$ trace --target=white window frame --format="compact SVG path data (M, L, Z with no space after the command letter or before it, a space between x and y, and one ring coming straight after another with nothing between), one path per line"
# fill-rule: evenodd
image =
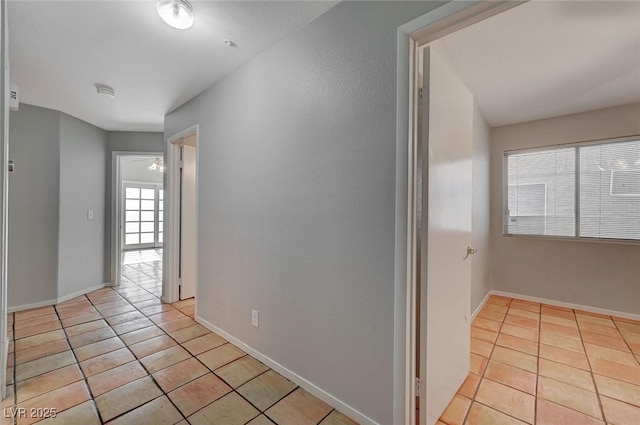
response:
M160 214L165 209L160 209L159 206L160 201L159 196L160 191L164 190L164 186L163 183L152 183L126 180L122 180L122 195L122 213L126 212L126 188L130 187L134 188L151 189L155 191L154 206L154 232L154 241L149 243L126 244L126 229L127 221L124 214L122 214L121 244L122 242L121 250L125 251L156 248L163 248L163 243L159 241L159 236L163 231L161 227L161 222L159 218ZM140 219L140 225L142 222Z
M503 179L502 184L503 196L502 221L502 237L547 239L556 240L578 241L623 244L640 244L640 240L634 239L612 238L601 238L580 236L580 162L579 147L613 144L623 142L636 141L640 140L640 134L616 138L592 140L580 142L573 142L529 148L508 150L503 152ZM516 154L549 151L557 149L565 149L575 147L575 201L574 205L575 219L575 231L573 236L546 235L528 234L517 234L509 233L508 224L507 220L509 216L508 199L508 190L509 186L514 186L509 184L507 161L508 156ZM623 194L613 195L610 196L625 197L640 197L640 194ZM613 176L614 170L611 173L610 191L612 192Z

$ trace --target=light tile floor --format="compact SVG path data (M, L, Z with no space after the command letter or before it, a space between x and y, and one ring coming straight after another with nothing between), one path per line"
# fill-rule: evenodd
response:
M132 283L137 285L141 288L159 298L162 296L162 248L149 249L128 251L122 253L121 287L127 287Z
M172 305L164 304L152 293L128 282L117 289L104 288L61 304L8 314L10 345L8 376L8 397L2 403L3 411L2 424L27 425L35 422L48 425L136 424L149 425L171 424L262 425L347 425L355 423L219 336L193 321L193 299L181 301ZM41 418L52 411L46 409L56 409L56 418ZM25 415L19 414L18 408L25 408Z
M496 296L491 296L474 321L471 330L471 370L466 380L441 417L437 425L500 425L504 424L571 425L640 425L640 322L636 321Z

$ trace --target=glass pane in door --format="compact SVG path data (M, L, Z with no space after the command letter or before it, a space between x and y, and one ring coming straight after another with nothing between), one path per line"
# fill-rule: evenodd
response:
M163 240L163 202L164 192L160 184L145 184L125 183L123 204L124 208L123 239L125 249L136 249L162 246Z

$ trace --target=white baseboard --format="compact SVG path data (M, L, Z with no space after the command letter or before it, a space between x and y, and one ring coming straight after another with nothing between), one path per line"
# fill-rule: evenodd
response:
M498 295L528 301L547 304L550 305L578 310L623 318L640 321L640 315L595 307L571 303L564 302L548 299L518 294L502 291L494 290L490 290L488 295ZM484 302L480 305L484 304Z
M59 296L57 300L57 303L61 303L82 295L84 295L88 293L105 287L110 285L110 283L101 283L103 284L94 285L90 287L86 288L83 288L82 290L69 294L63 296Z
M196 316L196 321L227 340L241 349L250 355L263 363L315 396L362 425L380 425L368 417L325 391L304 378L273 360L214 325L210 323L201 317Z
M474 311L472 315L471 314L471 318L470 322L474 322L473 321L486 303L488 299L492 292L491 290L487 292L487 293L481 302Z
M18 306L8 307L7 312L10 313L17 312L30 309L58 304L79 296L83 295L110 285L109 283L104 283L85 288L76 292L59 297L55 299L49 300L28 304L20 305Z

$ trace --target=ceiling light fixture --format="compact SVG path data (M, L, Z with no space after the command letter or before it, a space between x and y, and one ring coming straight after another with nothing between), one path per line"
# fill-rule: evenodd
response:
M153 163L147 167L148 170L153 171L164 172L164 162L162 158L160 158L156 157L155 159L154 157Z
M97 94L112 99L115 97L115 92L113 88L112 87L100 84L96 84Z
M186 0L159 0L157 3L157 11L163 21L172 27L179 29L187 29L191 27L194 21L193 10L190 2Z

